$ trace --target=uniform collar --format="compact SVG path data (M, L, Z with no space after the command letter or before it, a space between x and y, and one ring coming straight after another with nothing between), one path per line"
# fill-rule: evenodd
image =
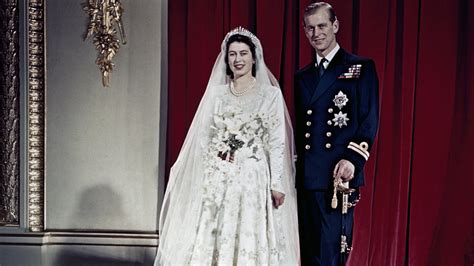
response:
M340 47L338 43L336 43L336 46L329 52L327 56L324 57L327 61L324 64L325 68L327 68L327 66L332 60L338 51L339 51ZM315 66L316 68L319 64L319 63L323 57L319 56L320 55L316 54L316 62Z

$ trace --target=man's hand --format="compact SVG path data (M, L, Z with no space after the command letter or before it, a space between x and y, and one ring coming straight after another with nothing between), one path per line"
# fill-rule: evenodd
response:
M333 177L337 179L338 178L340 178L345 182L349 181L354 178L355 167L350 161L343 159L341 159L336 165L334 170L333 173Z
M284 202L284 200L285 194L282 193L277 191L271 190L272 195L272 199L274 207L277 208L283 204Z

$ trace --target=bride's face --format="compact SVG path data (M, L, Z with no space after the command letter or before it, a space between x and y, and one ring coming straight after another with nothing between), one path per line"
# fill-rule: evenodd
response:
M228 63L230 68L234 75L234 79L238 79L240 77L248 75L252 76L252 67L255 62L252 55L250 48L248 45L242 42L234 42L229 45L228 54L227 53L228 59Z

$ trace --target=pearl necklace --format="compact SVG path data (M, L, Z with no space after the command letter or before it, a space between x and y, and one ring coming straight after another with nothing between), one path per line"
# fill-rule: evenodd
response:
M244 89L240 91L237 91L234 86L234 82L232 80L230 83L230 90L233 95L237 96L241 96L245 94L253 88L256 82L256 80L253 76L252 81L249 86L248 86Z

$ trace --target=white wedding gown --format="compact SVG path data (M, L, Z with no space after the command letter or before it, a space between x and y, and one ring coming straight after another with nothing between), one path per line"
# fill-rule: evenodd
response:
M214 110L208 114L211 120L206 138L200 139L200 145L204 147L202 156L204 173L202 177L202 184L197 193L201 195L195 213L198 217L192 223L184 225L188 233L182 233L192 239L160 239L160 246L164 244L163 251L159 249L156 264L173 265L298 265L298 258L296 214L296 200L286 202L277 209L273 207L271 190L287 193L283 179L293 178L290 173L284 173L285 157L285 140L286 136L284 102L280 89L269 86L261 86L257 87L245 95L237 97L230 93L228 86L220 86L213 105ZM189 244L186 251L168 247L181 245L172 243L174 240ZM169 221L171 226L177 222Z
M280 257L285 256L279 246L286 243L281 231L280 224L272 218L279 215L279 211L272 206L271 189L281 191L282 166L285 131L283 123L284 119L283 98L278 90L269 88L257 90L243 96L237 97L229 93L226 87L216 101L209 141L210 145L204 157L207 166L204 181L202 207L200 215L196 238L190 260L190 264L211 265L278 265Z

